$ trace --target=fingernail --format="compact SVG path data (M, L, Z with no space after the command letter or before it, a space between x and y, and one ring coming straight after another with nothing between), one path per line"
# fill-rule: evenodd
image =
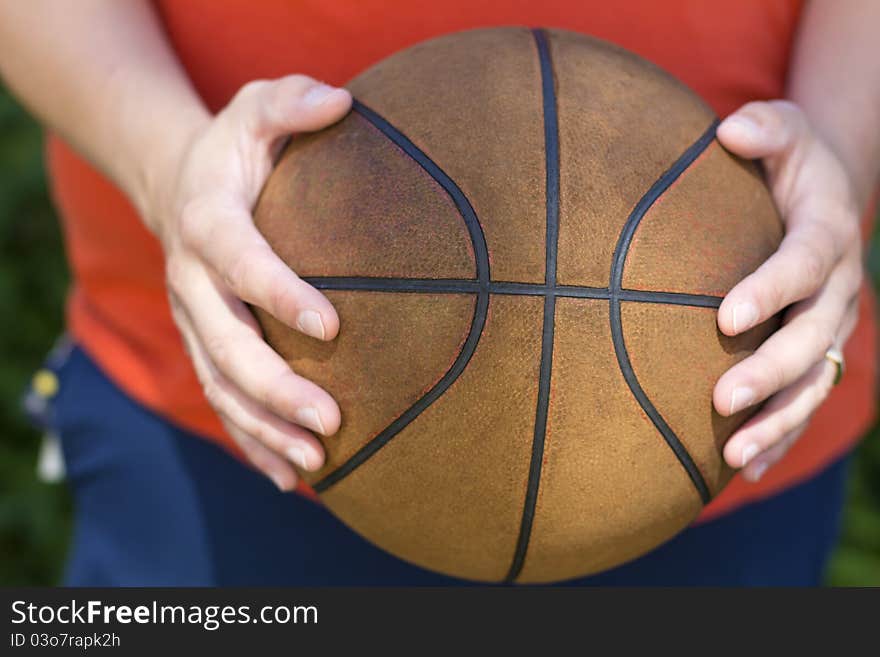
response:
M733 310L733 328L735 333L739 333L752 327L758 316L757 308L751 302L744 302L736 305Z
M754 483L761 479L769 467L765 461L754 465L752 469L745 471L744 475L747 480Z
M754 401L755 397L754 391L750 388L746 387L735 387L731 393L730 408L730 414L733 414L747 407Z
M317 411L314 407L303 407L296 410L295 415L296 421L303 426L316 431L322 434L326 433L323 424Z
M303 101L305 104L313 107L321 105L336 88L325 84L317 84L307 91L303 97Z
M759 137L761 128L755 121L742 115L728 117L724 122L728 127L732 126L735 130L739 131L750 140L753 140Z
M286 453L289 460L304 470L309 470L308 464L306 460L305 452L300 448L296 446L293 446L288 449Z
M753 443L749 443L743 448L742 453L742 462L741 467L745 467L760 451L760 449L757 445Z
M300 312L297 318L297 328L304 333L310 336L320 339L324 339L325 335L325 329L320 314L312 310L305 310Z

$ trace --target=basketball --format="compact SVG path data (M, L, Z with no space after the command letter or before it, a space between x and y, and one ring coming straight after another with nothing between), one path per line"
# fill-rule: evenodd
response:
M723 418L712 409L712 389L722 373L749 354L779 325L775 319L732 339L717 330L716 311L726 293L774 252L782 237L782 225L758 168L727 153L714 137L717 119L704 102L676 79L632 53L593 38L555 29L495 28L453 34L415 45L376 64L348 84L356 103L345 119L320 133L298 136L286 147L255 208L255 223L281 259L332 301L340 316L341 333L328 344L309 338L255 308L267 341L296 371L326 389L339 403L343 419L339 433L323 440L327 458L322 471L300 473L337 517L372 543L409 562L460 578L493 582L551 582L606 570L649 551L689 525L732 476L720 450L749 412Z

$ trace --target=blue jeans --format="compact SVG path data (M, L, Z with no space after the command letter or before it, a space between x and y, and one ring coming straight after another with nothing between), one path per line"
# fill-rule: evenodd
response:
M282 494L267 480L214 445L175 426L139 405L111 383L81 349L75 348L56 368L61 383L58 395L51 401L51 426L61 438L68 479L75 499L75 529L64 582L71 585L111 586L208 585L442 585L463 583L402 562L369 544L340 523L324 508L295 494ZM588 585L816 585L822 582L823 572L838 535L847 468L843 458L809 481L772 498L746 507L711 522L690 528L649 554L613 570L567 584Z

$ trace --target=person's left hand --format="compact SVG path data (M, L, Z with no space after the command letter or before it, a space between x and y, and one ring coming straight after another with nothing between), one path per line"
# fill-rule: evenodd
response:
M748 159L762 159L772 195L783 218L786 234L777 252L729 292L718 310L718 326L725 335L737 335L783 311L783 325L755 353L725 372L714 388L714 407L724 417L767 400L763 408L732 435L723 451L729 466L743 468L746 479L756 481L783 455L804 431L812 414L830 393L838 367L824 356L831 347L842 348L855 326L858 312L857 298L862 279L862 253L857 206L845 168L812 129L802 111L790 101L750 102L724 120L717 130L718 139L730 152Z

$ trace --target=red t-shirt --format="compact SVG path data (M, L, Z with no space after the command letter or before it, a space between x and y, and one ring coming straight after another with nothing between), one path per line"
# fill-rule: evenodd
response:
M722 117L749 100L781 98L800 9L799 0L741 0L724 4L699 0L618 0L612 3L596 0L511 0L496 3L467 0L421 3L398 0L264 0L255 3L242 0L163 0L155 3L173 46L198 91L212 110L221 109L244 83L256 78L274 78L298 71L339 86L392 52L436 35L470 28L509 24L566 28L610 40L660 65L694 88ZM138 401L182 427L232 448L232 443L205 399L171 318L165 294L162 252L119 190L57 138L48 139L48 161L54 195L63 220L73 280L68 307L68 323L75 338L121 388ZM783 460L756 485L738 478L704 511L703 518L768 495L802 480L848 449L869 425L874 415L875 339L872 297L866 288L861 299L861 320L846 349L848 374L812 420L811 428Z

